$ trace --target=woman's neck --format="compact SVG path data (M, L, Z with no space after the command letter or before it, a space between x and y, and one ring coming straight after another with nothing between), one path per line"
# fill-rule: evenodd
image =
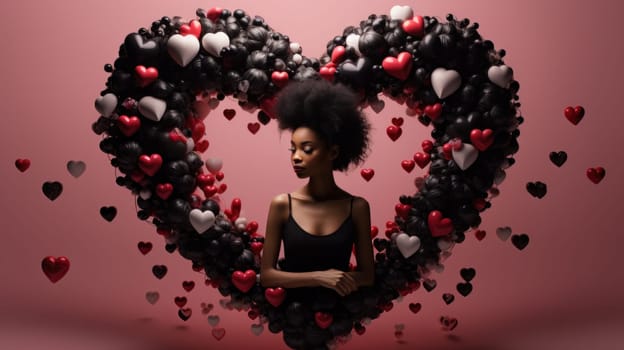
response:
M312 199L316 201L320 201L336 199L337 195L342 192L336 184L333 176L333 172L330 172L327 176L319 177L310 177L308 184L303 188L304 194L308 196Z

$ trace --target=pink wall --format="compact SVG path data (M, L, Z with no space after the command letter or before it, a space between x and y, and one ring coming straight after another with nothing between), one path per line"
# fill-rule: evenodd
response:
M384 14L396 3L385 1L231 1L220 3L189 1L24 1L0 3L2 56L0 94L5 132L0 139L2 240L3 252L0 256L0 348L47 349L234 349L241 345L262 348L285 348L280 336L266 330L258 338L250 332L251 321L242 313L222 309L216 291L204 286L202 275L191 270L189 261L167 252L152 226L136 219L132 194L115 184L115 173L89 126L99 116L92 106L107 77L102 65L113 62L125 35L165 15L193 18L196 8L217 6L263 16L270 26L302 44L305 56L319 56L329 39L373 13ZM621 245L622 186L616 183L623 175L620 139L622 75L618 65L624 59L618 18L624 6L614 1L569 2L527 0L504 4L489 0L453 1L407 1L417 14L444 17L448 13L480 23L480 34L508 52L505 63L514 69L526 122L521 126L520 151L491 209L482 216L486 238L479 243L470 232L465 242L456 246L441 275L435 275L439 286L430 294L421 289L394 306L393 310L372 323L362 337L357 335L343 348L500 349L612 349L624 343L623 277L616 261ZM242 216L258 221L263 232L269 201L276 193L290 191L303 184L289 168L289 133L279 139L274 121L252 136L245 125L256 117L242 111L230 122L220 112L235 104L230 99L207 118L207 134L211 144L204 156L222 158L228 189L223 197L226 202L237 196L243 200ZM425 172L405 173L399 161L410 158L430 132L407 115L402 137L394 143L384 133L392 117L403 115L403 109L389 102L382 113L367 112L374 124L373 151L364 167L377 170L372 182L364 182L357 170L347 175L337 174L337 183L349 191L367 197L371 203L373 224L381 227L391 218L399 195L413 193L413 178ZM39 264L46 255L67 256L72 264L68 274L56 284L49 283ZM511 226L514 233L527 233L532 240L522 252L496 238L495 229L501 226ZM220 343L211 336L211 329L198 304L214 302L214 311L227 333ZM455 291L460 267L475 267L474 291L465 299ZM64 193L53 203L42 195L41 184L56 179L64 184ZM194 314L186 323L179 319L173 297L187 295ZM575 127L562 116L564 107L583 105L587 116ZM525 189L526 182L539 180L548 184L548 193L542 200L531 197ZM79 179L73 178L64 167L68 160L85 160L88 169ZM586 168L602 165L608 172L601 184L592 184L585 176ZM450 336L439 329L438 319L442 314L456 317L460 323ZM559 169L547 160L550 151L566 150L569 160ZM100 218L99 207L114 205L120 211L112 224ZM167 264L170 273L160 281L150 273L153 264ZM12 165L16 158L31 158L32 166L23 174ZM138 253L137 241L152 241L156 247L146 257ZM145 291L158 291L161 299L153 306L145 301ZM403 343L394 340L395 324L405 324ZM182 280L193 280L198 284L190 294L181 289ZM409 302L422 302L423 310L414 316L408 309ZM457 300L448 306L441 299L443 292L454 292Z

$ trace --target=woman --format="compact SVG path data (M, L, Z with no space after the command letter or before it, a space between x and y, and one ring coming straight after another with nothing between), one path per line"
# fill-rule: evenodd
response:
M291 193L279 194L272 199L268 215L261 267L260 282L265 287L296 288L300 290L317 290L321 287L333 290L340 296L346 296L355 291L361 286L371 286L374 279L374 263L370 232L371 224L369 203L363 198L351 195L337 186L334 180L333 170L346 171L351 163L357 165L365 159L368 149L370 125L359 109L356 96L345 86L331 84L323 80L307 80L303 82L292 83L282 91L275 106L280 132L286 129L292 131L291 144L291 159L295 173L300 178L308 178L307 184ZM276 268L282 240L284 244L284 265L282 269ZM354 271L349 271L349 262L354 244L357 267Z

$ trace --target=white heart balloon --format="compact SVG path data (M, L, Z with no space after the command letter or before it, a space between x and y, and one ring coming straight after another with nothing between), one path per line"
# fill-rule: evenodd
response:
M139 196L144 200L146 200L150 198L151 196L151 191L147 189L144 189L139 192Z
M246 229L247 223L247 219L243 217L240 217L236 219L234 224L237 229L242 232L243 231Z
M150 304L154 305L159 299L160 294L156 291L150 291L146 292L146 299Z
M293 54L292 59L295 64L300 65L302 63L303 59L303 58L300 54L296 53L297 54Z
M451 249L454 245L454 243L452 240L443 238L437 240L437 244L438 248L442 251L447 251Z
M512 229L508 226L504 226L506 227L500 227L496 229L496 234L500 240L505 241L508 239L512 232Z
M370 106L372 110L376 113L380 113L384 108L385 106L385 102L382 100L377 99L377 100L370 102Z
M198 53L200 48L199 42L194 35L188 35L174 34L168 39L167 44L167 48L168 52L175 62L184 67L194 59Z
M390 15L391 19L405 20L414 18L413 17L413 11L411 7L407 6L396 5L392 7L390 11Z
M499 66L491 66L488 70L488 77L491 82L503 88L508 89L509 85L513 79L513 69L505 65Z
M263 332L264 328L265 327L261 324L252 324L251 327L251 331L254 335L258 336Z
M464 143L462 148L457 152L454 148L452 151L452 155L453 159L460 169L465 170L471 166L475 162L478 157L479 152L475 147L468 143Z
M202 47L211 55L216 57L220 57L222 49L230 45L230 40L227 34L223 32L218 32L216 33L208 33L203 36L202 41Z
M362 56L362 55L359 49L359 45L360 35L352 33L353 34L349 34L346 38L346 48L353 48L358 56Z
M418 236L411 236L405 233L399 233L396 237L396 243L399 250L405 258L408 258L419 250L421 242Z
M189 219L191 224L199 234L203 233L214 225L215 221L215 216L213 212L209 210L203 211L199 209L195 208L196 209L191 210L189 214Z
M221 159L215 158L209 158L205 160L206 169L207 168L212 174L216 173L221 170L222 166L223 166L223 162Z
M157 122L161 119L165 112L167 106L165 101L151 96L145 96L140 99L138 106L138 111L144 116L149 119Z
M449 96L457 90L461 85L461 76L457 71L453 70L448 70L442 67L438 67L432 72L431 77L431 84L438 97L441 99L443 99Z
M105 117L109 117L113 112L117 106L118 100L115 94L111 93L108 93L103 96L97 97L95 101L95 108L101 115Z
M74 160L67 162L67 168L71 175L75 177L76 178L80 177L84 172L86 169L86 164L82 161L72 161Z

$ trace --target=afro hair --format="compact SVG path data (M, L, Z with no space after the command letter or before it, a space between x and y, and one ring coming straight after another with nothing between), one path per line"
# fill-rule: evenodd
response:
M359 107L357 95L353 91L341 84L333 84L323 79L308 79L301 81L293 81L279 93L275 109L278 126L280 132L287 129L293 131L300 127L307 127L315 131L328 147L338 145L339 153L332 166L333 170L346 171L352 163L356 166L362 163L368 155L369 149L369 133L371 125Z

